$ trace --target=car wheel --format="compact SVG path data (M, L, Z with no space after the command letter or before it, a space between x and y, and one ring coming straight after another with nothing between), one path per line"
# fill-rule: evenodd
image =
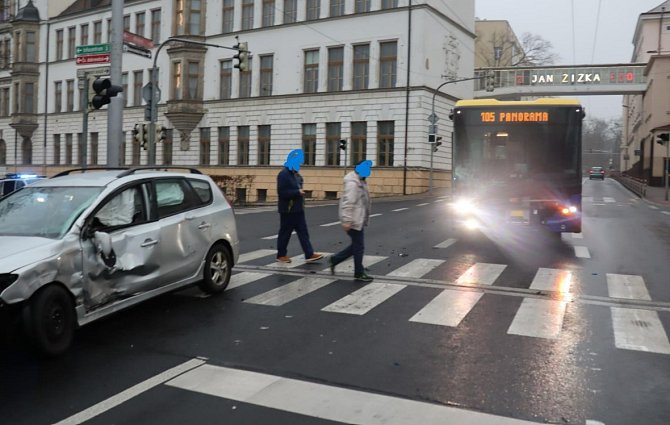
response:
M207 293L217 293L223 291L228 285L231 277L232 261L229 250L223 244L215 244L210 250L207 255L205 260L204 277L199 284L200 289Z
M24 319L28 334L36 348L45 354L53 356L61 354L69 348L73 339L76 326L76 315L72 298L65 289L57 285L50 285L37 292L31 299L24 312Z

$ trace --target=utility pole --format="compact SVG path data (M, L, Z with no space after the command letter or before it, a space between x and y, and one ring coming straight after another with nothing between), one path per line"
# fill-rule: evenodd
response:
M108 136L107 145L107 166L112 167L118 167L120 164L120 151L122 135L123 119L123 99L120 97L112 97L108 109L107 132ZM122 76L123 31L123 8L124 0L112 0L112 18L111 23L112 27L111 54L111 66L110 73L111 81L115 84L121 84Z

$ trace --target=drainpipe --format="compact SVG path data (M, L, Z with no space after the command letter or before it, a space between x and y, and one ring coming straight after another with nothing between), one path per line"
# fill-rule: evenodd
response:
M657 54L660 55L661 53L661 41L662 35L663 21L664 17L665 7L661 7L661 12L659 24L658 43L657 50Z
M45 66L45 87L44 91L45 95L44 106L44 120L43 131L44 135L43 146L43 156L44 160L43 165L43 175L46 176L47 174L47 137L48 115L49 84L49 59L50 45L49 41L50 23L47 19L46 55Z
M412 5L412 0L409 0L408 15L408 31L407 54L406 92L406 99L405 122L404 149L403 178L403 195L407 195L407 165L408 145L409 123L409 111L410 89L410 76L411 54Z

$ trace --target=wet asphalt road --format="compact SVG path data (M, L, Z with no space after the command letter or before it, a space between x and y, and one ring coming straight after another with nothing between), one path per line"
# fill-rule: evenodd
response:
M52 424L82 412L89 423L114 424L160 423L293 424L348 423L322 415L298 411L283 404L267 405L192 391L169 384L172 377L159 378L174 367L199 357L215 371L225 368L262 373L315 384L312 392L333 388L402 399L492 414L490 424L508 418L543 423L670 424L670 354L616 347L613 309L643 311L636 321L643 333L654 327L647 314L657 315L664 336L670 327L670 215L639 200L610 179L584 183L584 230L581 236L564 235L562 240L530 231L474 237L462 232L453 222L447 201L436 196L374 202L372 223L366 231L366 255L375 256L368 268L377 280L399 290L363 314L347 314L321 310L367 286L350 280L350 273L340 271L333 282L278 306L252 303L255 298L302 278L330 279L325 262L288 269L271 269L273 254L242 263L236 272L275 272L207 299L193 290L167 295L79 330L72 350L58 359L43 359L32 356L19 336L0 345L0 415L4 424ZM510 333L510 329L527 298L564 300L565 310L558 337L551 339ZM278 214L261 210L239 211L238 220L242 254L275 248L276 239L266 239L277 233ZM410 320L446 289L453 289L457 300L481 296L456 326L428 324ZM348 239L339 226L320 226L337 220L336 205L309 208L307 213L312 242L317 250L332 253L342 248ZM607 274L641 277L650 297L636 304L609 296ZM539 268L569 270L571 279L562 293L529 290ZM453 285L473 264L498 264L502 270L490 284L464 288ZM385 277L390 273L418 259L440 261L417 277ZM292 237L288 255L301 255L296 235ZM307 395L295 391L293 400L307 399ZM110 408L88 409L104 401ZM453 239L447 248L434 247Z

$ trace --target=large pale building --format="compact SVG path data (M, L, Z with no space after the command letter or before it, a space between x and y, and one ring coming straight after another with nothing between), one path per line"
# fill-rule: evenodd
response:
M229 195L245 201L270 200L275 196L275 176L290 150L304 148L306 189L314 198L337 197L344 169L364 158L371 159L375 167L370 183L374 195L416 193L427 191L431 146L427 143L434 88L450 77L472 77L474 66L474 4L467 0L449 2L425 0L409 4L409 0L125 0L123 24L125 30L151 39L158 45L173 36L232 48L238 41L247 42L252 55L248 73L234 69L233 50L172 41L160 51L158 59L160 91L159 124L167 128L167 138L157 145L157 164L195 166L216 178ZM0 0L0 168L49 174L82 165L82 94L77 75L76 47L107 43L111 38L111 0L46 1ZM129 165L146 164L146 152L133 137L133 125L144 120L145 105L141 90L148 82L152 60L124 52L122 81L113 81L124 88L122 163ZM435 186L449 185L451 162L449 111L457 99L472 97L472 82L445 85L436 98L435 109L444 143L435 153ZM89 113L86 166L104 165L107 157L107 107ZM346 153L338 148L340 139L348 141Z
M475 68L502 67L508 67L524 65L522 62L524 57L522 46L508 21L504 20L478 20L475 21L475 32L477 37L475 47Z
M670 74L670 1L666 1L650 11L640 14L633 38L634 49L631 62L636 63L648 63L644 73L647 78L647 89L644 95L628 95L623 97L623 142L621 152L621 161L622 169L635 176L646 179L653 185L663 185L663 168L668 149L656 142L659 134L670 132Z

